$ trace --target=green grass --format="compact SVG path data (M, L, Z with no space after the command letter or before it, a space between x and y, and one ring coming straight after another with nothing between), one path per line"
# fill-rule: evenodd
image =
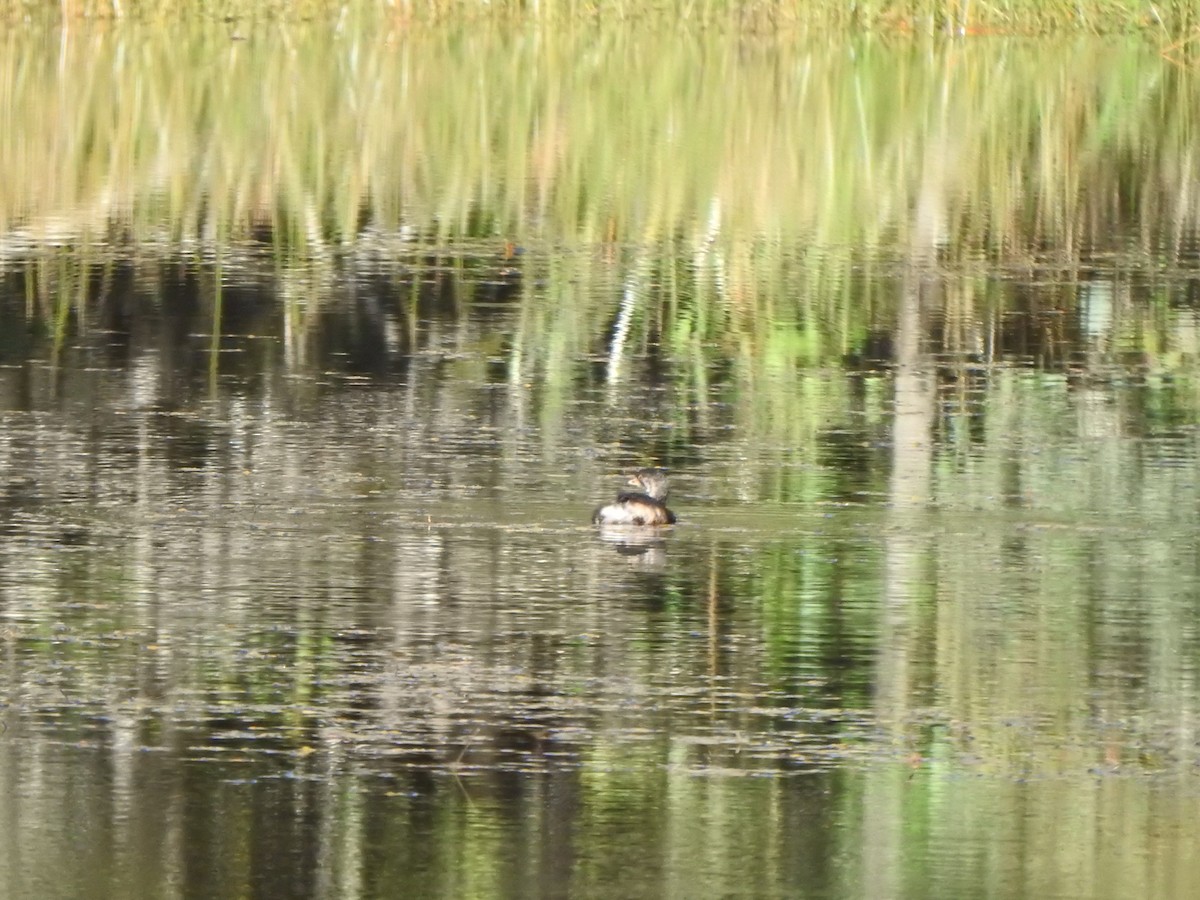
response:
M522 29L436 29L388 41L371 32L333 35L319 26L263 26L236 42L225 25L176 31L142 28L64 34L8 32L0 65L0 110L13 125L0 140L0 230L52 221L90 230L117 217L139 234L167 227L173 239L219 234L232 241L269 224L287 247L306 253L355 240L364 216L380 229L414 228L427 243L481 237L582 244L692 243L701 267L720 264L738 282L790 242L806 247L895 246L1020 264L1035 246L1052 246L1070 256L1072 243L1110 231L1113 214L1144 221L1153 229L1194 224L1195 213L1176 187L1192 166L1197 80L1141 44L1016 42L978 44L752 41L693 35L667 45L630 29L580 30L552 38Z
M272 2L185 0L2 0L0 12L7 18L176 20L182 18L247 21L340 21L367 14L398 30L430 22L491 20L533 22L561 29L584 23L644 22L649 19L669 20L675 26L686 24L751 32L768 30L849 29L904 34L991 35L1028 35L1068 31L1094 33L1146 31L1179 37L1194 31L1200 21L1194 5L1183 1L1148 3L1135 0L1058 0L859 0L855 2L826 3L821 0L676 0L670 3L641 0L518 0L431 0L427 2L396 0L381 4L332 0L276 0Z

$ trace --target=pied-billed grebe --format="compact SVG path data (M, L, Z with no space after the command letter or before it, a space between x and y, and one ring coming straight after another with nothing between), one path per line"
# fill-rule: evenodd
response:
M610 525L659 526L674 524L677 518L667 507L665 502L668 495L668 480L664 470L656 468L644 468L636 471L629 480L628 484L641 488L641 492L623 492L618 495L616 502L597 508L592 517L592 523Z

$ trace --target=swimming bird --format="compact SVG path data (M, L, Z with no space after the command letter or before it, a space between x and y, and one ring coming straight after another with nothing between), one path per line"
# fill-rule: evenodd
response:
M621 492L614 503L596 508L591 520L596 524L613 525L657 526L675 524L676 518L673 512L667 508L668 482L665 470L658 468L642 468L634 472L627 484L641 488L638 492Z

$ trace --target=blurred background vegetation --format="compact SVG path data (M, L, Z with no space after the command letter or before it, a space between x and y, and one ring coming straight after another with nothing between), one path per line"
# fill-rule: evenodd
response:
M1143 4L1134 0L993 0L863 0L853 3L824 3L819 0L678 0L674 2L638 0L450 0L386 0L377 4L340 0L276 0L266 3L232 0L210 3L195 0L3 0L0 9L10 18L43 16L63 19L123 19L166 20L183 16L233 20L340 20L368 14L398 29L429 21L476 20L536 22L560 27L597 22L660 22L742 29L811 29L848 28L900 34L941 33L952 35L1028 35L1065 30L1098 33L1146 31L1162 35L1183 35L1200 21L1192 4L1177 0Z
M1146 44L1077 39L1054 44L902 41L850 36L817 41L698 30L664 48L643 30L580 27L553 33L506 25L408 30L384 39L358 25L305 24L213 25L179 35L155 26L7 31L0 66L0 111L12 126L0 138L0 261L28 265L42 295L56 247L98 263L136 247L135 259L189 258L221 264L224 272L364 272L387 263L426 273L485 266L533 285L521 323L525 337L557 329L559 345L578 348L599 322L644 323L649 313L673 353L716 343L727 357L752 344L765 357L829 358L864 346L873 316L890 296L872 288L850 303L851 286L919 264L957 275L945 297L948 325L978 320L996 278L1086 279L1089 264L1128 270L1153 293L1194 254L1197 205L1196 125L1200 80ZM284 291L292 324L312 322L313 291Z

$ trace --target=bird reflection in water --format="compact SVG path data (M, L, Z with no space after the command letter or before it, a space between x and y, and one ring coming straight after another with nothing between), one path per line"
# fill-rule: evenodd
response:
M627 558L629 564L640 568L655 569L664 568L667 561L666 547L667 543L660 530L647 528L631 528L627 526L602 524L599 529L599 535L602 541L612 545L619 556Z

